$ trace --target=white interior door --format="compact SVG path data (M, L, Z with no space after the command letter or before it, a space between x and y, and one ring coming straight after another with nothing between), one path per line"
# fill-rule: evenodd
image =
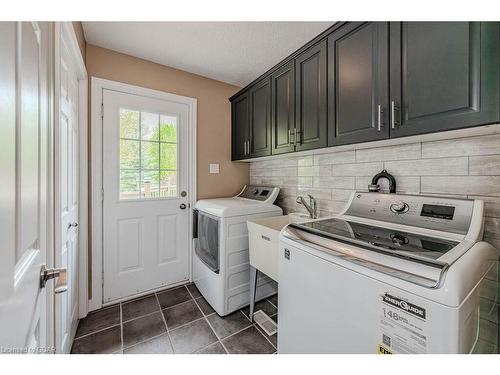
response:
M104 272L103 303L107 303L187 280L189 276L188 259L189 230L188 203L188 105L170 101L107 90L103 90L103 254Z
M55 240L56 252L55 259L56 267L67 269L67 292L56 295L55 305L56 319L56 350L61 353L69 353L71 348L72 340L76 330L78 315L78 245L79 163L79 154L78 147L79 143L78 102L78 78L76 61L70 52L67 31L56 25L56 83L57 117L55 132L56 145L55 160L55 207L56 221Z
M47 313L47 290L40 285L40 269L46 262L51 220L48 202L50 189L48 176L49 156L49 102L47 84L48 70L47 61L50 48L50 25L46 23L16 22L0 22L0 31L0 188L0 346L3 351L22 352L34 350L50 350L50 317Z

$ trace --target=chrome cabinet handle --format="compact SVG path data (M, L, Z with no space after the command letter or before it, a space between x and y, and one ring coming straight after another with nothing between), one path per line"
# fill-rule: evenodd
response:
M297 128L294 128L294 142L295 146L297 144L301 144L301 138L298 137L303 133L301 131L297 131Z
M394 129L395 129L395 126L399 124L398 123L396 120L395 113L398 109L399 108L395 105L395 101L391 101L391 128Z
M382 109L381 105L378 105L377 114L377 129L380 133L381 130L382 122Z

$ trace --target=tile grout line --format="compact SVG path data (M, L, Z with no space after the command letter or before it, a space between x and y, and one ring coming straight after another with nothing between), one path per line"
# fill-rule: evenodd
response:
M123 321L122 314L123 316L122 309L122 303L120 303L120 322L121 340L121 352L123 355L124 347L123 330Z
M259 328L255 322L253 325L254 327L255 325L255 327L260 334L270 343L273 348L277 350L277 348L266 336Z
M160 313L166 329L166 333L167 333L172 350L172 354L173 352L175 355L175 351L174 347L169 331L167 323L162 310L161 305L159 301L157 293L155 293L155 297L157 302L160 309Z
M151 312L140 316L136 317L133 318L123 322L123 324L129 323L136 320L147 317L154 314L162 311L161 307L160 306L160 310Z
M98 330L90 332L84 335L77 337L74 338L74 341L79 340L86 337L91 335L94 334L99 333L108 329L117 327L117 326L121 325L121 321L120 323L112 324L114 325L107 326Z
M166 332L159 334L143 340L133 344L133 345L126 347L124 347L124 351L126 349L130 349L135 347L139 345L147 342L151 340L155 339L159 337L167 334L167 332ZM143 354L148 354L146 353L140 353Z
M195 319L191 321L175 327L170 329L169 328L169 332L176 331L178 329L183 328L188 325L192 323L197 322L203 319L204 317L203 315L202 317Z
M259 332L272 346L274 348L277 350L277 348L259 328L255 322L252 322L252 323ZM278 307L276 306L266 298L266 301L270 303L271 305L277 309L276 313L271 316L279 315L278 314ZM242 310L240 310L245 317L247 317L248 320L250 320ZM268 315L270 318L272 317Z
M221 345L226 353L227 354L229 354L229 352L225 346L222 342L222 341L217 334L207 318L207 316L205 315L195 299L187 286L185 286L186 289L193 299L198 308L201 312L203 316L203 317L216 337L218 341ZM202 348L197 351L204 349Z
M278 310L278 306L273 304L268 298L265 299L274 307ZM272 315L274 315L278 313L277 311L275 314Z

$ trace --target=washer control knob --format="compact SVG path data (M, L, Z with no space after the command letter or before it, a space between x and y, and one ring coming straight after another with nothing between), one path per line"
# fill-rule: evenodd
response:
M400 201L390 205L390 209L393 213L400 214L406 213L409 209L409 208L408 204L402 201Z
M257 189L253 189L252 193L255 195L258 194L259 190Z
M394 244L398 246L402 246L408 244L409 242L408 238L403 235L399 234L393 234L392 236L391 234L391 239Z

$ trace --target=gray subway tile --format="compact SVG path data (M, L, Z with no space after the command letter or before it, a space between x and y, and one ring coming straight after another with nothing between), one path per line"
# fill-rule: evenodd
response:
M351 163L355 162L355 150L349 151L329 153L320 154L314 155L314 165L338 164Z
M421 189L422 193L435 193L456 194L479 195L489 195L500 196L500 176L421 176Z
M356 150L356 161L360 162L387 161L392 160L419 159L421 156L421 147L420 143L411 143L413 144L408 144L373 148Z
M355 186L355 177L314 177L313 182L313 187L324 188L334 188L353 189Z
M500 239L500 218L485 217L484 231L486 236L495 238Z
M457 158L445 158L425 159L398 161L387 161L384 165L388 172L396 176L430 176L439 175L443 176L452 175L458 176L459 175L468 175L468 157L459 157Z
M485 155L500 154L500 134L496 134L492 135L471 137L446 140L422 143L422 158L428 158L473 155Z
M383 162L369 162L367 163L362 163L342 164L333 166L333 176L373 176L381 171L384 167Z
M331 165L314 165L316 166L299 167L298 170L298 176L331 176L332 174L332 169Z
M500 155L490 155L488 156L473 156L469 157L469 175L500 175Z

